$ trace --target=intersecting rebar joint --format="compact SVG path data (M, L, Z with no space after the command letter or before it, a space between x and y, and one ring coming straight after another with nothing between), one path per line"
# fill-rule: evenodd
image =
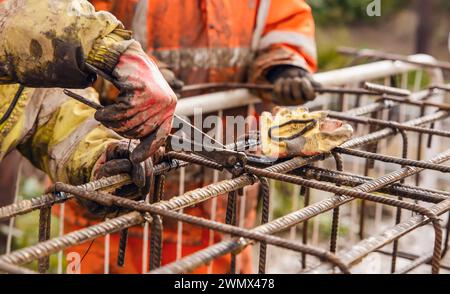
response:
M150 224L151 223L153 222L153 218L150 214L150 213L147 212L142 214L145 221Z
M231 253L238 255L236 254L240 254L246 247L244 246L249 242L243 237L238 237L240 238L236 239L236 242L239 246Z

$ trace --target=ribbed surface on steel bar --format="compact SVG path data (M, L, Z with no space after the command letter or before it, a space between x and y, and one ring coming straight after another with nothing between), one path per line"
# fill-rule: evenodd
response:
M346 148L352 148L367 144L373 142L378 141L383 138L385 138L395 133L394 129L387 128L361 137L352 139L344 143L339 147ZM416 126L421 125L435 121L443 119L449 116L449 112L444 111L440 111L417 119L415 119L402 124L408 126Z
M304 167L294 172L304 178L320 181L324 181L343 185L353 187L361 185L373 180L373 178L361 176L353 174L328 170L314 167ZM433 189L421 188L414 186L396 183L382 188L378 191L396 196L401 196L407 198L434 203L440 202L450 197L450 192L435 190Z
M54 253L71 246L79 244L110 233L116 232L124 228L136 225L144 221L140 213L136 212L134 212L91 226L45 242L40 243L31 247L26 248L15 251L7 255L0 256L0 262L4 262L17 265L25 264L44 256Z
M254 229L255 232L267 234L272 234L281 231L304 221L305 220L353 200L353 198L346 196L336 196L320 201L309 206L275 220L266 224L260 226ZM189 264L192 269L217 257L228 253L235 249L235 246L242 247L248 245L250 241L241 239L241 246L237 246L240 245L231 241L223 242L216 244L214 248L210 247L195 253L195 258L190 259L191 255L178 261L161 268L162 271L164 268L173 266L181 270L176 272L183 272L181 264L187 259L189 260ZM360 186L362 191L368 192L372 188L376 188L390 183L400 175L409 176L421 171L423 169L415 168L404 168L378 179L374 180L375 184L368 183ZM430 160L429 162L436 163L441 163L450 157L450 149L448 151ZM219 251L216 249L218 248L222 249Z
M162 201L155 204L155 206L161 208L171 210L176 210L197 204L218 195L222 194L250 185L254 183L254 178L247 175L245 175L238 178L223 181L213 184L191 191L179 196L172 198L168 201Z
M338 255L347 265L352 265L362 260L365 256L391 242L394 238L398 238L406 234L419 227L424 225L430 221L429 219L421 215L417 215L389 229L378 235L370 237L353 246L350 250L344 252ZM431 207L430 210L437 215L441 215L450 210L450 198ZM325 273L331 270L328 265L324 264L315 269L311 273Z
M11 205L6 206L0 208L0 220L4 220L12 217L18 215L24 214L43 207L48 206L62 202L72 198L72 195L62 195L49 193L44 195L37 197L32 198L28 200L23 200ZM81 188L87 191L93 191L100 190L111 191L123 185L130 183L130 177L127 175L119 175L105 178L99 180L87 183L79 186Z

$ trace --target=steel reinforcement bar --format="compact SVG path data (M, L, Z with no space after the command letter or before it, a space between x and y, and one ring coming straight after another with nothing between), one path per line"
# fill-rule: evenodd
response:
M320 214L354 200L354 198L347 196L339 196L326 199L318 202L266 224L255 228L254 231L266 234L273 234L284 230ZM250 242L240 242L238 245L234 240L229 240L217 244L174 262L154 271L156 273L176 273L187 272L220 256L233 252L238 248L241 249L250 244ZM407 177L411 176L422 171L424 169L407 167L364 184L357 187L351 192L360 191L369 192L376 191L381 188ZM448 151L436 157L429 161L431 163L439 163L450 159L450 149ZM436 267L439 261L440 256L437 256L437 249L440 253L440 242L436 240L434 249L436 253L435 264L433 272L440 270ZM276 173L269 168L258 174L265 177L270 176ZM290 176L281 174L277 179L288 180ZM309 184L308 182L302 181L298 181L298 179L294 179L295 183ZM440 231L435 226L436 232ZM437 239L439 239L440 235L436 235ZM347 192L341 189L340 192ZM439 243L439 248L436 244Z

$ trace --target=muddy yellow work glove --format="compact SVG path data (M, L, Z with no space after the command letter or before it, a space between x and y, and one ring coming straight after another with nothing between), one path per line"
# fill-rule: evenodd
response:
M93 180L121 174L129 174L133 183L120 188L115 191L113 194L135 200L142 200L148 193L150 188L150 184L149 180L152 172L152 160L148 159L145 161L138 164L133 163L130 159L130 154L137 145L136 141L122 140L108 145L105 151L98 160L93 169L92 174L92 178ZM92 214L100 216L107 214L117 212L118 208L114 207L110 208L104 207L97 203L92 201L82 200L82 203Z
M273 110L273 115L268 112L263 112L261 116L261 131L262 151L264 155L274 158L280 158L300 156L310 156L330 151L335 147L340 145L346 141L352 136L353 128L348 124L341 121L327 118L327 112L322 111L310 112L304 107L300 107L293 109L278 107Z

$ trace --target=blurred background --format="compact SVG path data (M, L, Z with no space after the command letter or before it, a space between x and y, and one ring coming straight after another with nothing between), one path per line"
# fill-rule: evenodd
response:
M345 57L336 53L336 48L342 46L360 48L368 48L401 54L427 53L445 61L450 59L448 44L450 28L450 0L381 0L381 16L368 17L366 9L373 0L306 0L312 7L317 27L316 35L318 46L320 71L328 70L346 66L348 61Z

